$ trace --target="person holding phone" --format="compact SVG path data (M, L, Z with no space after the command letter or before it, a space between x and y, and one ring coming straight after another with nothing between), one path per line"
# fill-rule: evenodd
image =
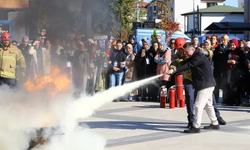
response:
M120 62L125 62L126 58L126 54L122 51L122 46L123 48L122 42L118 41L116 45L117 49L113 49L115 50L110 54L110 58L108 64L109 64L110 72L109 79L110 77L109 86L110 87L118 86L122 85L124 76L124 70L123 70L125 66L121 66L122 63ZM115 101L117 101L116 99Z
M142 42L143 46L142 48L136 56L135 61L136 69L134 71L136 75L136 80L142 80L147 78L151 76L152 69L152 65L151 63L153 58L150 55L150 50L149 52L150 47L150 43L147 39L143 39ZM139 101L143 101L148 99L149 93L151 91L147 90L147 86L143 86L139 88L139 95L138 97Z

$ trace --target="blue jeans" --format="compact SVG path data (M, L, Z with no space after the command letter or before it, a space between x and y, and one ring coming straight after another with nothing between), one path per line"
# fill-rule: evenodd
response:
M16 79L6 78L0 77L0 86L4 85L4 84L8 85L12 88L16 86Z
M121 81L123 80L124 72L112 72L114 73L110 73L109 78L110 78L109 87L119 86L122 85L123 82Z
M220 117L220 113L217 107L217 103L214 95L213 93L213 105L215 112L215 114L217 118Z

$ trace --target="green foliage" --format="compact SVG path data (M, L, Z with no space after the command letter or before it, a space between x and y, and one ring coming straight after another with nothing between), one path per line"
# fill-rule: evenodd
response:
M152 35L151 36L151 44L153 45L154 42L156 42L157 33L156 32L156 28L154 28L154 31Z

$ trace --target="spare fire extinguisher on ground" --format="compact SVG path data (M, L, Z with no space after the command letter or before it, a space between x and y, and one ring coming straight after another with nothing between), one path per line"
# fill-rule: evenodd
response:
M183 108L185 107L185 96L184 92L183 79L183 75L177 74L175 77L176 94L176 98L179 102L180 107Z
M160 108L166 108L166 104L167 92L167 88L164 86L162 86L160 92Z
M176 104L176 93L175 95L176 91L175 86L171 86L173 87L170 87L168 94L169 102L169 107L170 109L174 109Z

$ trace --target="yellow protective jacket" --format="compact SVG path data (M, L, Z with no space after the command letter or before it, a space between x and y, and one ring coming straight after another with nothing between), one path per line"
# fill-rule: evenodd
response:
M16 78L16 66L19 65L21 70L21 72L24 72L25 74L26 66L25 60L20 50L15 46L11 44L7 47L5 48L1 43L0 46L0 76L6 78Z
M175 54L173 62L171 63L170 68L171 69L177 68L181 66L181 62L186 60L187 58L188 60L188 57L184 55L182 57L181 55L177 53L178 54ZM182 72L184 79L188 79L188 80L192 81L192 79L191 70L187 70L187 71Z

